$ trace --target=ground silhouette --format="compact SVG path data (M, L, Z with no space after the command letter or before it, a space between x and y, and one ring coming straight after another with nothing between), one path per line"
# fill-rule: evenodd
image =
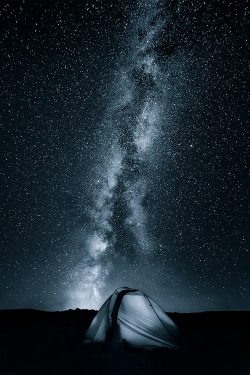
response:
M175 313L168 314L180 329L182 337L182 349L178 352L165 349L159 349L150 351L132 348L125 344L124 350L112 351L104 345L84 345L83 340L84 334L97 312L79 309L60 312L47 312L29 309L25 310L0 310L0 374L140 374L250 374L250 312L210 312L185 314Z

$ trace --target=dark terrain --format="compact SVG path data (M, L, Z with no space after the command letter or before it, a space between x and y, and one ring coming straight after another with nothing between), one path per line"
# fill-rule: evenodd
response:
M169 313L170 318L179 326L184 344L183 349L179 352L175 352L165 349L147 351L140 349L126 348L125 352L114 352L105 347L96 345L84 346L83 341L84 334L96 312L76 309L62 312L48 312L32 310L0 310L0 374L156 374L250 374L250 312L210 312L185 314Z

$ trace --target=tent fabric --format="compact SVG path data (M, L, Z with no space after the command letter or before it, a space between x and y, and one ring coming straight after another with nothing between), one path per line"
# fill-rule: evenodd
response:
M109 312L109 308L111 297L104 303L104 304L101 308L98 313L94 318L92 322L85 335L85 342L89 341L98 342L105 342L106 334L110 327Z
M116 290L108 299L101 308L91 324L85 335L85 342L112 342L112 346L118 348L125 340L130 345L134 347L150 349L158 347L166 347L177 350L179 349L178 340L179 342L179 331L177 327L164 311L150 298L144 293L134 289L124 287Z

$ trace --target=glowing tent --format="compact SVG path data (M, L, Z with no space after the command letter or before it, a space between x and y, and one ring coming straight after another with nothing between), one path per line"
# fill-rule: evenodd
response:
M85 335L84 342L104 342L110 345L114 348L118 348L125 342L134 347L138 347L147 349L151 349L159 347L166 347L172 349L178 350L179 332L178 328L163 310L150 298L142 292L125 287L118 289L109 297L93 320Z

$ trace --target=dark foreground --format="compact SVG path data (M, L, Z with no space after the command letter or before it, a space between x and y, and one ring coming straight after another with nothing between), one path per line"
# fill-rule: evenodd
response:
M175 352L165 349L149 351L128 348L123 352L112 352L105 347L91 346L87 347L83 345L83 337L86 330L96 313L96 311L80 310L61 312L47 312L32 310L0 310L0 374L250 374L250 312L211 312L188 314L169 313L169 315L179 327L186 346L186 350Z

